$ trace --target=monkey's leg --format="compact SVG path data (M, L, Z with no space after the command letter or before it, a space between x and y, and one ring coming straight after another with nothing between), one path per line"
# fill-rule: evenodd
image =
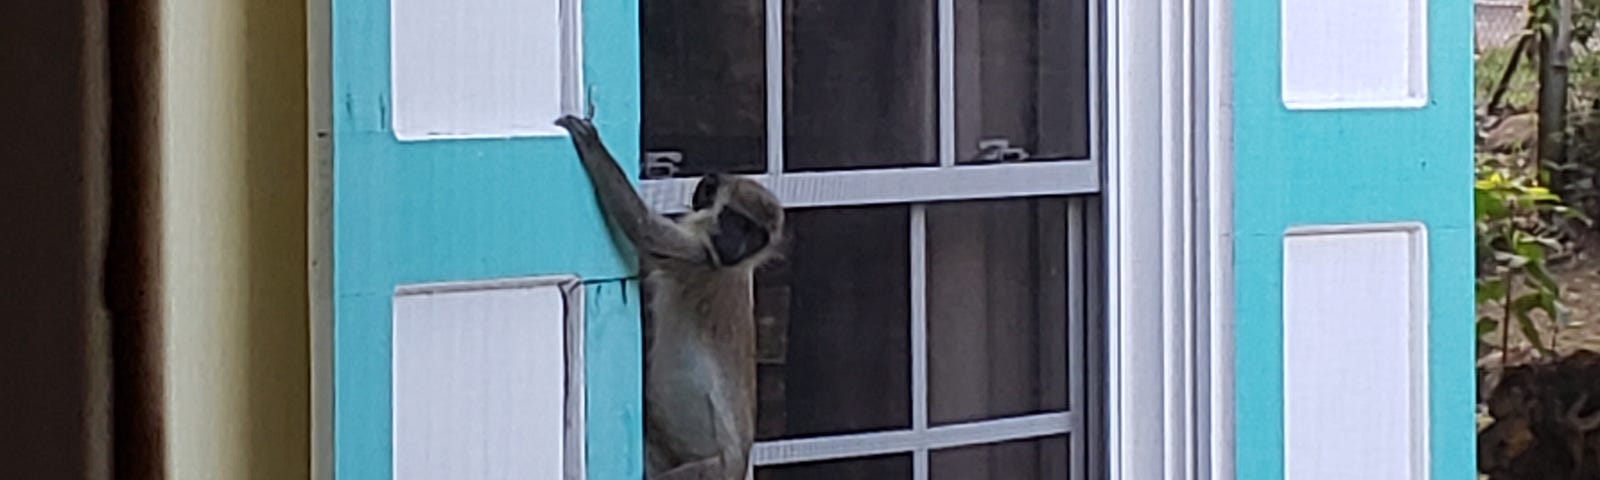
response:
M725 478L722 457L718 455L683 464L654 476L649 480L733 480Z

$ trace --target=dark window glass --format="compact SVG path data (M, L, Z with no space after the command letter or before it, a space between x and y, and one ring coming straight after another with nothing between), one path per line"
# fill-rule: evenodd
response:
M1088 2L1028 0L955 1L956 158L962 163L1073 158L1086 158L1089 153L1089 106Z
M784 1L785 116L785 168L791 171L853 169L937 164L938 108L935 2L928 0L884 1L834 0L788 0Z
M773 466L757 468L755 472L755 480L899 480L912 478L912 460L910 454L900 454L820 462Z
M646 179L672 175L671 160L676 156L675 176L696 176L710 172L760 173L766 170L766 80L764 3L760 0L712 1L639 1L641 23L642 143L644 149L642 174ZM594 92L598 95L623 95L627 92Z
M1067 409L1069 371L1067 367L1067 210L1064 198L1043 198L932 204L927 209L928 388L930 422L936 425Z
M790 211L787 220L790 242L783 259L757 273L758 349L758 439L790 438L910 427L910 398L908 206L884 206Z
M1011 480L1034 479L1070 479L1070 463L1068 436L1042 438L930 451L929 462L929 480Z

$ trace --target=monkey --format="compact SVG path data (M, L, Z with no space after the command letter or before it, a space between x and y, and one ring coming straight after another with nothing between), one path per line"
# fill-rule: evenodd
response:
M761 184L739 175L711 174L701 177L691 195L691 211L674 220L650 209L637 194L587 118L566 115L555 122L567 130L605 216L633 246L639 259L642 287L650 294L645 329L644 389L646 478L652 480L745 480L747 472L756 414L756 353L754 311L753 271L773 257L783 232L784 212L779 200Z

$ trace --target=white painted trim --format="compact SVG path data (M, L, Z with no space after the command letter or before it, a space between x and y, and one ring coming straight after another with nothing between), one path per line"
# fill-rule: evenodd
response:
M1229 208L1227 184L1232 173L1212 163L1212 156L1229 148L1228 131L1211 130L1231 117L1212 115L1227 104L1214 93L1227 88L1227 70L1217 71L1213 54L1226 49L1226 39L1206 22L1214 16L1227 16L1228 10L1207 0L1130 1L1112 2L1108 14L1108 84L1116 93L1108 99L1107 225L1109 264L1107 273L1108 353L1107 386L1109 478L1116 479L1168 478L1173 479L1212 478L1219 458L1232 454L1231 444L1215 445L1218 407L1213 386L1231 377L1231 365L1217 365L1214 323L1232 321L1226 306L1231 304L1231 262L1216 251L1233 247L1224 236L1230 224L1217 210ZM1224 353L1231 356L1231 345L1223 345Z
M1089 158L1103 165L1109 157L1101 134L1108 131L1104 122L1109 122L1110 101L1101 104L1106 97L1105 92L1108 78L1103 78L1109 64L1111 50L1102 44L1103 35L1109 35L1110 22L1101 16L1103 5L1114 3L1119 0L1090 0L1089 4L1086 33L1088 37L1088 63L1089 75L1087 85L1089 89L1088 101L1089 111Z
M1107 355L1108 474L1112 480L1164 478L1164 373L1163 316L1162 219L1161 196L1171 194L1164 189L1162 148L1170 141L1162 137L1163 113L1163 68L1161 42L1151 40L1163 34L1161 2L1110 1L1107 21L1108 37L1108 87L1116 90L1108 101L1107 203L1108 266L1107 275L1108 350Z
M1078 160L1074 161L1047 161L1007 164L960 166L948 168L928 167L793 173L781 175L753 175L749 177L761 183L773 192L786 207L794 208L901 203L1095 193L1100 190L1099 162ZM666 214L686 211L697 178L675 178L641 181L641 195L650 206Z
M890 431L771 441L757 443L751 454L753 464L759 466L776 465L861 457L984 444L1072 433L1080 430L1081 418L1074 412L1050 413L931 427L925 432L917 432L907 429Z
M587 394L585 350L585 336L586 304L583 284L575 277L568 277L562 284L567 313L565 329L566 338L565 345L566 368L565 415L569 422L564 434L564 472L566 480L587 480Z
M559 108L563 114L586 115L588 95L584 84L583 27L582 0L557 0L557 23L559 30L558 74ZM566 137L568 133L549 124L496 127L493 132L480 132L475 128L446 131L414 131L402 124L403 117L391 110L387 120L396 142L411 143L436 141L528 138L543 138ZM400 73L401 46L391 37L387 52L390 60L388 88L391 94L407 91L396 83L405 81ZM392 4L387 20L392 37L399 30L395 8ZM392 108L405 108L391 105Z
M1428 100L1423 92L1422 97L1412 97L1400 100L1384 101L1354 101L1334 100L1300 101L1287 100L1283 102L1286 109L1302 111L1362 110L1379 109L1418 109L1426 106Z
M1194 63L1192 1L1161 2L1162 91L1163 98L1161 122L1164 144L1162 149L1161 240L1162 295L1163 395L1163 470L1165 478L1194 478L1196 431L1194 403L1197 399L1193 377L1196 315L1194 291L1197 283L1193 274L1196 261L1194 236L1195 138Z
M1341 98L1336 95L1323 95L1312 98L1293 98L1289 68L1291 51L1287 44L1291 23L1287 20L1293 13L1290 0L1279 0L1281 16L1286 20L1280 22L1279 29L1281 47L1279 60L1280 98L1286 109L1311 111L1328 110L1385 109L1412 109L1425 107L1429 100L1428 49L1428 15L1427 0L1389 0L1408 2L1408 44L1403 47L1407 50L1405 72L1408 90L1403 98L1381 99L1355 99Z
M1088 256L1099 254L1088 249L1089 238L1085 207L1086 199L1079 197L1068 200L1066 221L1067 243L1065 250L1068 256L1066 268L1067 302L1067 344L1069 377L1068 382L1068 411L1087 416L1089 378L1096 373L1091 370L1099 365L1090 359L1087 337L1088 295L1093 291L1089 279ZM1089 479L1087 461L1090 441L1086 434L1086 429L1079 429L1069 438L1071 479ZM1073 369L1074 362L1083 368Z
M766 81L764 88L766 104L767 140L766 148L767 174L774 177L783 175L785 141L784 104L784 29L783 8L784 0L764 0L765 26L764 50Z
M938 157L940 167L948 167L956 165L956 137L958 133L956 126L956 75L956 37L955 0L938 0L936 17L937 27L937 49L938 103L937 108L939 119Z
M1408 289L1407 355L1409 383L1408 404L1410 423L1409 479L1428 480L1431 472L1429 448L1430 442L1429 330L1431 321L1429 311L1430 285L1427 226L1419 222L1387 222L1382 223L1297 226L1287 229L1283 237L1286 253L1289 240L1299 237L1381 233L1400 233L1406 235L1410 264L1406 266L1410 275ZM1285 368L1282 394L1285 402L1284 437L1289 439L1290 419L1287 414L1294 397L1290 394L1289 369ZM1284 338L1282 356L1289 359L1290 331L1295 325L1289 321L1292 305L1285 297L1283 319ZM1286 257L1283 265L1286 281L1289 276L1287 272L1292 266ZM1285 450L1284 457L1286 472L1291 458ZM1286 296L1290 293L1286 287L1282 293Z
M564 412L566 426L563 442L563 479L568 480L586 480L586 397L584 342L585 305L583 284L580 278L572 275L550 275L546 276L399 285L394 288L393 298L475 291L534 288L554 286L561 288L566 314L564 320L565 391Z
M309 445L310 475L311 480L332 480L335 465L334 419L333 250L333 134L331 0L305 0L306 15L307 95L307 227L308 325L310 379Z
M562 93L561 106L566 114L578 116L587 116L587 93L584 88L583 19L582 11L583 5L582 0L559 0L559 13L562 32L561 45L561 87Z
M1202 0L1205 5L1203 16L1197 23L1202 41L1195 54L1204 54L1205 66L1195 77L1203 84L1204 102L1200 117L1205 133L1197 137L1203 142L1202 193L1195 197L1203 202L1199 209L1206 216L1200 226L1200 254L1203 262L1200 280L1200 317L1205 330L1199 345L1200 396L1201 433L1206 441L1200 443L1201 479L1235 479L1234 314L1233 153L1232 0Z
M910 367L912 432L921 434L929 429L928 388L929 377L927 339L928 322L927 309L927 204L912 204L909 209L910 291L910 348L911 352ZM913 451L913 480L928 480L928 449L919 448Z

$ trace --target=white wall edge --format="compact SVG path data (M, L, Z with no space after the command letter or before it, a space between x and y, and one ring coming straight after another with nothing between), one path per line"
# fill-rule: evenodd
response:
M1235 356L1234 335L1235 315L1233 203L1233 117L1232 0L1196 0L1204 3L1204 18L1197 22L1203 42L1195 54L1205 57L1205 68L1196 76L1204 82L1203 135L1198 136L1204 143L1202 165L1204 192L1196 197L1203 199L1201 274L1200 316L1205 334L1200 340L1197 369L1202 372L1200 412L1201 417L1199 478L1222 480L1235 478Z
M1166 479L1221 478L1232 473L1232 380L1231 101L1227 19L1230 3L1207 0L1177 0L1165 2L1109 1L1107 83L1115 94L1108 96L1107 208L1108 262L1108 446L1110 479ZM1222 29L1213 28L1211 19L1220 19Z
M334 152L332 83L331 0L306 0L307 122L307 221L308 329L310 377L309 448L311 480L333 480L335 459L334 423L333 252L333 158Z
M1187 454L1176 447L1183 439L1171 439L1167 426L1182 399L1173 397L1183 387L1172 382L1182 371L1173 371L1173 344L1168 340L1173 314L1181 310L1170 302L1184 293L1168 291L1173 258L1166 253L1168 247L1180 249L1186 246L1174 243L1172 197L1182 195L1171 188L1183 169L1182 134L1174 129L1191 122L1181 112L1173 111L1185 94L1180 88L1191 79L1170 80L1183 74L1184 56L1171 43L1184 32L1181 20L1170 18L1176 10L1160 2L1107 0L1107 85L1112 94L1107 96L1106 228L1107 240L1107 348L1106 393L1108 477L1112 479L1188 478L1171 467Z

